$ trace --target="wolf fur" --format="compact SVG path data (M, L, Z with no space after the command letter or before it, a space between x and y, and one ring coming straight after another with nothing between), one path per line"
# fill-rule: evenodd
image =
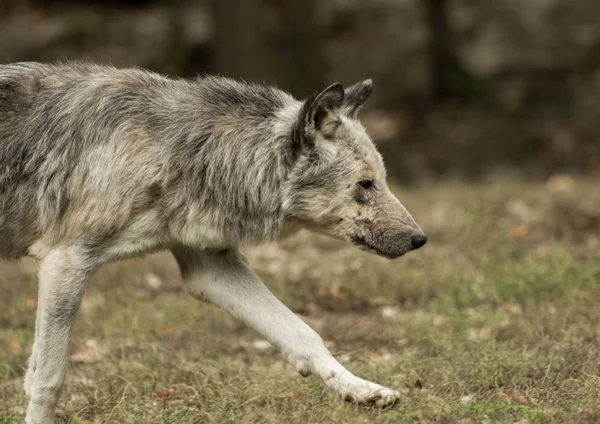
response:
M36 257L39 261L39 294L34 344L25 379L25 390L29 398L26 423L52 423L68 362L67 352L72 326L90 275L102 264L125 257L163 249L171 249L193 296L217 304L260 332L305 376L313 373L344 399L385 407L394 403L399 393L354 376L332 357L317 334L273 296L252 271L238 248L280 238L304 227L351 243L364 250L393 259L425 244L426 237L386 185L383 161L356 116L372 90L370 79L345 88L336 83L302 102L275 88L209 76L188 80L167 78L144 70L71 63L59 64L20 63L0 66L0 258Z

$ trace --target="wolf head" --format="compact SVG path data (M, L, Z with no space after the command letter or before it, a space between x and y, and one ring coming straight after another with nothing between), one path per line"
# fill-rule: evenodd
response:
M296 117L291 140L294 162L289 181L286 197L287 210L290 216L308 228L351 243L363 250L389 258L395 258L424 245L427 239L412 217L388 188L383 160L372 141L357 118L357 113L372 92L372 80L366 80L344 89L340 83L334 84L303 102Z

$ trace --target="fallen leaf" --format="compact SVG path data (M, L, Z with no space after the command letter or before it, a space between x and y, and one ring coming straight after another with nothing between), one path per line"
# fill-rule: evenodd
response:
M172 334L172 330L169 326L165 325L161 325L158 329L158 335L162 337L168 336Z
M151 397L154 399L159 399L163 400L176 399L178 398L177 394L173 388L169 388L169 389L165 391L161 391L153 393Z
M21 349L21 343L16 340L11 340L9 344L11 351L15 354L20 353Z
M31 310L35 309L37 305L37 299L34 297L29 297L31 296L27 297L26 297L24 301L24 305L26 309Z
M519 240L527 236L529 232L529 230L527 226L523 225L518 225L516 226L515 226L510 229L509 236L511 240Z

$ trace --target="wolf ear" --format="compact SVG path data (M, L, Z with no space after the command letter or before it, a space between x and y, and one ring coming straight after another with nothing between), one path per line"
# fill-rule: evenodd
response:
M334 83L325 89L315 97L311 105L311 111L310 124L314 124L315 130L327 133L328 127L332 122L330 121L336 121L334 113L341 108L344 100L344 89L340 83Z
M315 144L316 134L319 133L326 138L332 137L339 124L339 119L336 115L343 105L344 99L344 89L340 83L334 83L318 94L310 97L305 101L300 110L297 123L294 129L293 141L295 149L315 148Z
M372 93L373 85L371 79L367 79L346 88L344 92L344 99L342 109L344 113L353 118L357 116L358 112Z

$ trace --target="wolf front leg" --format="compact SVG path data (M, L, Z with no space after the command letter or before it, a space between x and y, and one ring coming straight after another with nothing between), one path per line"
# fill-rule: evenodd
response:
M242 254L236 251L212 252L196 251L186 248L179 248L172 250L183 275L188 282L191 294L195 297L218 305L256 330L281 351L288 361L293 364L301 375L306 376L313 374L322 380L326 386L338 393L342 399L363 404L368 404L383 408L392 405L398 398L398 392L354 376L333 357L325 346L320 336L278 300L251 270Z
M91 271L87 262L79 251L73 248L61 248L49 251L41 260L39 272L38 309L36 313L36 333L34 345L25 380L25 390L30 399L25 420L27 424L50 424L54 422L55 410L66 373L68 362L68 350L73 322L85 290L87 279Z

